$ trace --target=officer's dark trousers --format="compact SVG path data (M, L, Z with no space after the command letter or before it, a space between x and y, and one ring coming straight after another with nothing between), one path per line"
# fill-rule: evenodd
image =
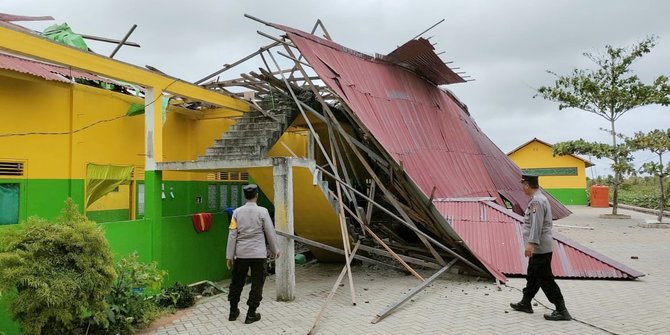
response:
M250 268L251 270L251 289L247 303L250 310L255 311L260 304L262 298L262 294L266 273L266 259L241 259L239 258L234 261L232 272L232 278L229 290L228 300L232 306L237 306L239 302L242 291L246 281L246 276Z
M556 283L552 272L551 265L552 253L538 254L534 254L530 257L527 272L527 283L523 291L524 298L529 300L533 298L541 288L551 303L555 304L559 304L564 302L562 294L560 289Z

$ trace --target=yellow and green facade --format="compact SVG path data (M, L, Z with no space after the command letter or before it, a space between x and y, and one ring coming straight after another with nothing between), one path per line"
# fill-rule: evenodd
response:
M49 81L27 74L2 70L0 74L0 134L53 133L0 137L0 162L5 167L0 174L0 187L13 194L0 203L3 220L0 232L16 228L18 223L31 216L54 218L67 198L72 198L90 219L101 225L117 259L136 251L144 261L157 261L169 274L169 282L179 281L189 283L201 280L221 280L229 274L224 265L228 218L225 208L238 206L242 200L239 188L248 180L242 179L222 180L218 174L145 171L143 116L122 117L75 133L71 132L99 120L111 119L123 115L132 103L143 103L140 98L84 85ZM168 107L164 127L165 159L195 159L198 148L208 147L233 122L227 119L195 120L179 107ZM86 204L87 168L92 164L103 166L132 167L131 181L117 187L91 204ZM191 213L213 212L213 226L209 232L197 234L191 225ZM17 330L4 312L0 312L0 330L12 335ZM162 212L160 216L144 214L157 207Z
M588 205L588 194L586 176L586 169L594 164L575 155L558 156L554 156L551 147L553 145L535 138L508 153L508 157L518 165L524 173L538 175L540 186L563 204L566 205Z
M248 182L246 173L164 172L146 164L155 161L195 159L234 123L233 116L239 116L248 109L244 102L184 82L124 63L50 42L39 37L0 26L0 51L15 56L46 61L139 86L155 95L187 98L208 103L211 107L206 112L159 104L149 105L144 98L74 81L51 80L28 68L17 70L6 66L0 69L0 234L20 227L20 223L32 215L50 219L58 215L66 199L72 198L81 211L103 228L116 260L136 251L144 262L155 261L168 272L167 285L177 281L188 283L204 280L221 280L229 275L224 263L229 217L225 208L238 206L242 201L240 186ZM112 186L92 202L90 196L95 179L95 167L128 173L122 182ZM6 313L7 295L0 297L0 335L20 334L18 327ZM213 214L212 229L198 234L192 226L191 213L209 212ZM143 106L158 116L150 119L144 115L128 116L127 112L133 104ZM152 160L147 160L147 122L153 126L150 135ZM107 181L117 179L112 172Z
M50 219L58 215L66 199L71 197L87 217L102 226L116 260L136 252L144 262L154 261L168 273L167 285L174 282L191 283L203 280L222 280L230 275L224 264L229 220L227 209L243 204L241 187L252 178L268 196L262 195L261 204L270 207L273 199L273 175L271 166L237 171L211 171L195 172L158 170L156 163L195 160L250 108L244 102L176 79L125 63L61 45L0 26L0 52L40 60L141 87L145 97L113 91L90 83L66 82L47 79L29 71L17 71L0 67L0 233L19 228L21 223L32 215ZM333 245L340 244L338 217L308 168L296 168L293 174L296 230L307 237ZM309 157L308 136L301 126L289 128L267 155ZM11 320L5 308L8 302L0 296L0 335L20 334L18 326ZM212 227L208 232L196 233L192 223L192 214L205 212L212 214ZM197 110L176 106L185 101L200 101L209 107ZM128 110L137 105L144 105L145 113L129 117ZM168 104L157 103L163 96L172 98Z

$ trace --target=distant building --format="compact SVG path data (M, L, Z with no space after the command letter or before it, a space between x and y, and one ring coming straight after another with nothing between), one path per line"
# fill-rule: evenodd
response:
M524 173L534 174L540 176L539 180L540 186L565 205L586 205L588 201L587 197L586 168L595 165L589 161L574 155L558 156L554 156L551 149L552 145L535 138L508 153L508 157L518 165Z

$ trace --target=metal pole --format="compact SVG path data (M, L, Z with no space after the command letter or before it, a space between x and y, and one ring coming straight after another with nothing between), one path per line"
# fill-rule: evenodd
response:
M127 33L124 37L119 43L109 57L111 58L115 58L114 57L121 47L125 44L127 40L133 32L137 27L137 24L134 24Z

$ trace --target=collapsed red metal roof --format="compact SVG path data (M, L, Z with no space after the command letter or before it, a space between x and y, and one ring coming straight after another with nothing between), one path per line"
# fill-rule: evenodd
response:
M30 59L4 53L0 53L0 69L8 70L36 76L46 80L57 81L67 83L73 83L69 78L72 78L88 80L96 82L103 82L113 84L119 84L111 80L85 72L64 67L37 61Z
M286 31L289 37L325 83L344 99L355 115L383 147L402 167L427 196L436 187L435 197L494 197L499 204L504 204L503 197L510 201L517 213L522 213L529 200L522 190L520 181L522 172L479 128L466 110L448 94L404 67L350 50L330 41L285 26L273 25L279 29ZM570 215L569 210L548 195L556 219Z
M434 198L457 198L490 197L496 202L488 202L489 207L504 205L507 200L516 213L522 213L529 200L521 188L521 170L482 132L468 112L452 95L435 86L442 79L437 75L431 80L422 67L429 61L418 61L409 67L405 65L422 56L411 57L412 48L403 46L393 57L386 56L374 57L349 49L331 41L285 26L270 24L275 28L283 30L319 76L348 106L357 122L371 133L382 149L388 153L418 187L427 198L435 188ZM467 226L461 224L467 217L466 212L459 212L457 208L447 208L441 214L453 222L457 233L468 237L465 245L496 278L504 280L497 270L511 274L524 274L526 259L518 257L523 249L519 243L521 232L518 222L487 209L483 210L486 214L497 215L503 224L492 225L487 221L479 221ZM606 262L594 252L557 234L557 272L566 277L615 278L634 278L642 274L610 260ZM547 194L555 220L571 214L567 208ZM463 236L453 236L457 241Z
M496 204L488 201L454 201L436 200L433 205L442 213L463 240L475 253L488 262L496 265L499 270L507 275L525 275L528 260L523 253L522 224L523 218ZM577 243L554 231L554 237L552 267L554 275L561 278L587 278L630 279L639 277L643 274Z

